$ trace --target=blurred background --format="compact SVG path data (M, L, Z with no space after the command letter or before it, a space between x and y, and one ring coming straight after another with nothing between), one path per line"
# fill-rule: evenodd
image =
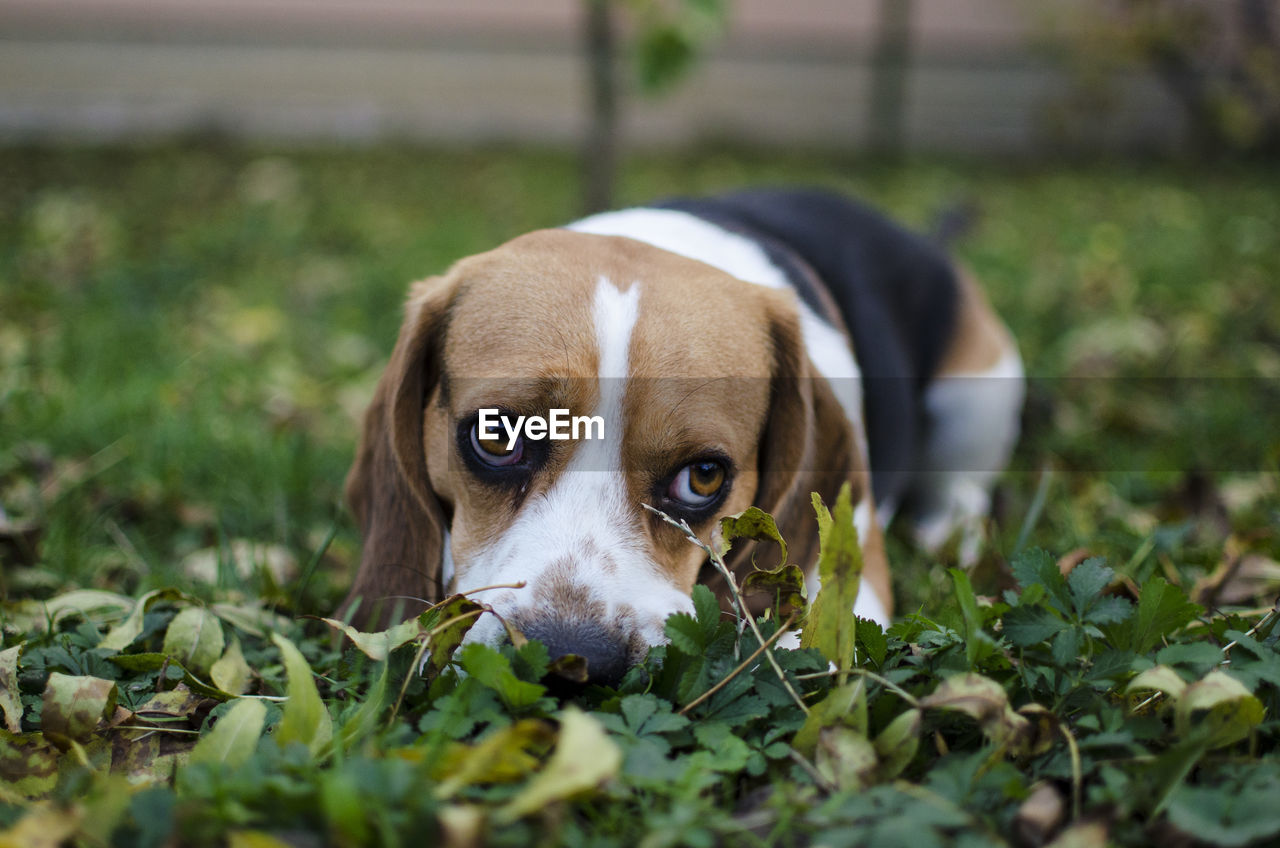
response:
M1247 561L1260 587L1280 585L1277 429L1280 375L1280 9L1273 0L197 0L0 0L0 589L8 596L41 596L69 583L125 591L204 579L252 589L287 608L330 609L354 561L359 539L340 502L359 417L394 340L406 283L529 229L560 224L591 209L761 183L813 183L862 196L918 230L950 233L952 249L977 272L1018 337L1034 383L1020 453L1000 492L986 564L998 584L1009 552L1036 543L1058 554L1101 553L1134 582L1154 573L1219 587ZM947 590L944 576L900 540L892 540L905 572L924 576L901 583L907 608Z

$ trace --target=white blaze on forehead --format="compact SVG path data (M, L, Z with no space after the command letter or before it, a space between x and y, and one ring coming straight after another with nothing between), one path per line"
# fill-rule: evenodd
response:
M627 237L717 268L742 281L774 289L790 289L791 285L785 273L770 260L765 250L754 240L718 226L687 212L653 208L635 208L595 215L568 225L567 229L591 234ZM866 455L865 439L861 428L862 400L859 368L848 341L840 331L823 320L802 299L796 299L806 349L813 364L828 380L838 401L855 430L861 452Z
M599 360L598 369L599 401L593 414L602 416L605 422L605 439L597 443L609 453L602 458L609 463L596 468L620 469L621 465L621 442L623 430L622 409L629 368L630 339L638 317L640 285L635 282L624 293L603 276L598 280L593 303L593 315ZM587 451L580 449L575 457L575 462L586 455ZM584 447L595 443L587 441Z
M527 587L493 598L493 605L502 616L532 609L538 587L553 566L574 568L570 576L576 587L586 590L607 617L601 623L608 627L621 607L628 607L636 614L631 624L650 645L663 642L663 624L668 613L692 610L690 598L664 577L648 552L638 524L635 505L630 503L622 463L623 413L629 367L630 339L639 314L640 284L635 282L624 291L602 276L594 292L593 319L599 357L598 373L599 397L592 414L604 417L605 439L574 442L572 459L547 493L529 498L514 523L494 544L476 552L467 565L458 564L468 586L525 582ZM468 641L499 642L504 635L500 623L492 616L483 616L467 636ZM535 611L552 619L560 613L553 601Z

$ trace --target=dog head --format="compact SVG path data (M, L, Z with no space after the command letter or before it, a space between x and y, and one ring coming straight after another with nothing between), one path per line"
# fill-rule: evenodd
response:
M592 679L612 681L663 639L664 618L691 607L690 595L705 559L701 550L641 505L646 503L687 522L702 539L710 539L719 519L754 504L773 512L796 544L816 536L807 493L817 490L829 499L842 480L859 470L854 432L825 379L817 379L805 349L795 297L790 292L747 283L705 264L630 239L551 229L524 236L413 286L396 347L367 414L356 461L348 480L348 497L365 536L365 552L350 596L365 620L388 614L396 598L438 599L448 593L492 587L479 598L526 636L544 641L553 657L568 653L584 656ZM537 438L538 428L512 431L516 421L553 417L559 409L564 430L583 424L576 439ZM496 644L506 635L500 621L486 614L467 637Z

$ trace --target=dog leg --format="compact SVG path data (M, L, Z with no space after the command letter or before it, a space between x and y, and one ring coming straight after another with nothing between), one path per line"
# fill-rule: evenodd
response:
M955 331L941 365L924 392L925 438L911 493L911 518L917 543L934 554L959 533L959 564L969 566L976 562L984 536L984 521L991 503L991 489L1011 456L1018 434L1025 387L1022 362L1011 334L993 311L976 283L962 272Z

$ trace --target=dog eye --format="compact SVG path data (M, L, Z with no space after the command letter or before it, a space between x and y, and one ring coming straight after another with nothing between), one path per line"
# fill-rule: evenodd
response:
M720 493L726 478L726 471L721 463L713 461L703 461L690 464L682 468L671 481L667 493L670 498L686 506L699 507L709 503Z
M512 447L508 450L508 439L504 434L494 439L480 439L478 432L479 422L472 425L470 437L471 446L477 458L488 465L498 467L514 465L520 462L523 457L524 449L524 441L523 436L519 436Z

